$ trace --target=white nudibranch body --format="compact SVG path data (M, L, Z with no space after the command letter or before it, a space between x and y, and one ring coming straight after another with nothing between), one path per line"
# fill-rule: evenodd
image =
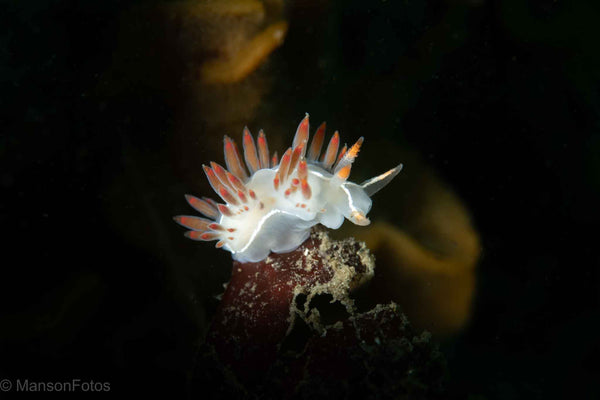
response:
M349 150L345 145L338 154L340 140L338 132L334 133L324 153L320 157L325 131L325 122L318 128L308 149L309 127L308 113L298 127L292 144L278 161L277 153L270 157L265 133L260 130L256 143L248 129L244 128L243 139L244 159L250 174L244 168L241 155L234 141L225 135L224 150L227 169L213 162L203 168L212 187L226 204L219 204L208 198L202 198L186 195L188 203L207 218L191 216L175 216L174 221L191 230L185 233L188 238L201 241L218 240L216 247L230 251L234 259L243 262L256 262L264 259L272 252L280 253L292 251L308 238L311 227L319 223L329 228L338 229L346 218L358 225L367 225L371 222L366 216L372 205L371 196L392 180L401 171L401 164L383 174L359 184L348 181L351 166L358 153L363 140L362 136Z

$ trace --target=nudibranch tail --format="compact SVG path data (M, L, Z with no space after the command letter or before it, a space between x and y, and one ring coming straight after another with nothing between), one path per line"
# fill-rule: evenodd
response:
M320 223L330 228L337 229L345 218L358 225L367 225L371 222L366 216L372 205L370 197L391 181L401 171L401 164L383 174L368 180L359 185L348 180L352 165L358 154L364 140L361 136L349 150L346 145L339 151L340 137L337 131L332 135L325 152L321 154L327 124L323 123L318 127L309 148L309 117L307 113L298 126L291 147L286 150L279 161L276 151L271 156L265 132L260 129L256 142L246 126L243 130L243 154L240 153L234 139L224 136L224 151L226 168L215 162L202 166L210 185L224 203L217 203L209 198L202 198L186 195L187 202L206 218L190 216L175 216L174 221L190 230L184 234L190 239L202 241L217 240L216 247L230 251L235 259L241 261L259 261L268 256L269 252L288 252L299 246L308 236L311 227Z

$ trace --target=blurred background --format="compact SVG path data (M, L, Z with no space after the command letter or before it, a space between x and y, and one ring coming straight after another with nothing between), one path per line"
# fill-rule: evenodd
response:
M597 48L599 3L553 0L340 1L225 0L101 2L36 0L27 2L3 1L0 19L0 163L0 218L3 234L0 285L0 379L69 380L74 378L111 382L111 393L187 395L198 349L230 273L231 254L185 239L171 216L191 213L183 194L211 195L201 165L212 161L223 162L222 135L240 139L245 124L255 133L264 128L271 149L283 153L304 113L310 113L312 128L326 119L329 135L336 129L350 145L361 135L366 140L350 179L359 182L404 162L404 171L373 199L372 226L361 231L346 227L336 235L354 235L366 241L378 258L376 277L359 295L364 304L397 301L417 327L432 332L447 360L447 398L494 399L600 397L600 276L597 246L600 192L600 54Z

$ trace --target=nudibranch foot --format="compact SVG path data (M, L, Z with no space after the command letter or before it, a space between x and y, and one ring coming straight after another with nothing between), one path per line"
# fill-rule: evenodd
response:
M371 196L390 182L402 170L402 164L359 185L348 181L352 165L358 154L364 139L360 138L348 150L345 145L339 152L340 137L337 130L332 136L322 156L321 151L324 140L326 124L320 124L309 147L309 118L308 113L298 126L291 146L284 152L279 162L276 152L271 159L266 136L261 129L256 141L246 126L243 130L243 158L233 138L224 136L224 151L226 168L214 162L202 166L211 186L224 203L217 203L211 199L186 195L187 202L205 217L183 216L174 217L175 222L191 230L185 234L189 239L204 241L217 240L217 247L230 251L234 259L241 262L257 262L267 257L270 252L282 253L294 250L308 238L312 226L320 224L333 229L339 228L345 218L358 225L367 225L371 222L366 216L372 205Z

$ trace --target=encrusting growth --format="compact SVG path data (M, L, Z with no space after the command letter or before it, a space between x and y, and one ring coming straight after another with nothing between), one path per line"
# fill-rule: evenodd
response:
M336 399L391 398L436 399L442 398L443 361L429 335L415 331L396 304L379 304L367 311L359 310L349 292L367 283L373 277L375 269L374 258L364 244L351 238L339 241L331 240L324 229L314 228L309 238L296 250L283 254L273 254L258 263L245 263L234 261L231 278L227 285L206 336L206 340L200 351L192 382L195 391L205 396L208 387L215 389L218 398L245 399L302 399L323 398Z

